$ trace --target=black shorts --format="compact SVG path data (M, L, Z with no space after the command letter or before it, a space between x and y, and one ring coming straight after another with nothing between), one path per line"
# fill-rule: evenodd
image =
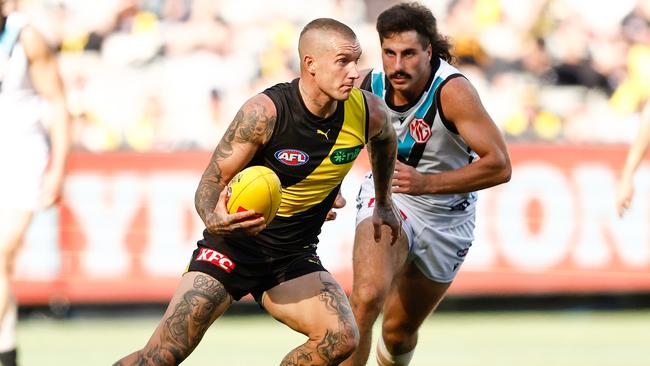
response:
M313 272L326 271L316 253L316 244L307 244L301 247L299 251L270 251L266 250L256 242L255 238L247 238L243 240L202 240L198 242L197 248L193 253L192 258L188 267L188 271L197 271L210 275L223 284L235 301L250 293L259 303L263 293L281 283Z

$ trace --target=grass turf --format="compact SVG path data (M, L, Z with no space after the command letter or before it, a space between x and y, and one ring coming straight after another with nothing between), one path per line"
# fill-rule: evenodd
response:
M421 329L419 343L411 365L500 366L609 366L613 365L642 366L650 365L650 311L598 312L585 311L577 312L562 312L464 313L438 313L428 319ZM144 317L96 318L78 318L63 320L36 318L25 319L19 323L19 357L23 366L50 365L110 365L117 359L144 345L157 323L158 317ZM226 315L212 326L197 349L183 364L189 366L225 365L238 366L278 365L288 351L304 341L304 337L265 315L230 316ZM368 365L375 365L373 357ZM380 330L376 323L375 334Z

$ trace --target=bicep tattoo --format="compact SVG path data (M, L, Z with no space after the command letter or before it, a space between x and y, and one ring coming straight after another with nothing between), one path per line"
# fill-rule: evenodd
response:
M256 144L261 145L270 139L276 120L276 116L271 116L265 105L259 104L253 104L251 105L242 107L238 112L217 146L203 175L195 196L195 205L203 219L205 214L215 207L222 189L226 184L224 175L218 163L229 158L235 153L234 145L239 144Z

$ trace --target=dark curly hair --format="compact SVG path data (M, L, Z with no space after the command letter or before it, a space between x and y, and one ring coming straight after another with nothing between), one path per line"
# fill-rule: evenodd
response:
M438 33L437 26L437 20L428 8L416 2L404 2L393 6L382 12L377 19L376 28L380 38L380 42L396 33L398 33L415 30L419 37L422 47L425 48L430 44L432 48L433 55L438 57L448 62L453 62L453 57L450 52L451 46L446 37ZM432 64L435 60L432 56Z
M4 0L0 0L0 34L4 31L6 22L6 17L3 12L2 9L2 8L4 5Z

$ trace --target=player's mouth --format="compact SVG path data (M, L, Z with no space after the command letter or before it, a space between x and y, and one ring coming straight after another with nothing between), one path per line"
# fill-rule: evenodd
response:
M405 83L410 79L411 79L410 75L401 72L397 72L393 74L388 77L395 82L399 84L401 84Z

